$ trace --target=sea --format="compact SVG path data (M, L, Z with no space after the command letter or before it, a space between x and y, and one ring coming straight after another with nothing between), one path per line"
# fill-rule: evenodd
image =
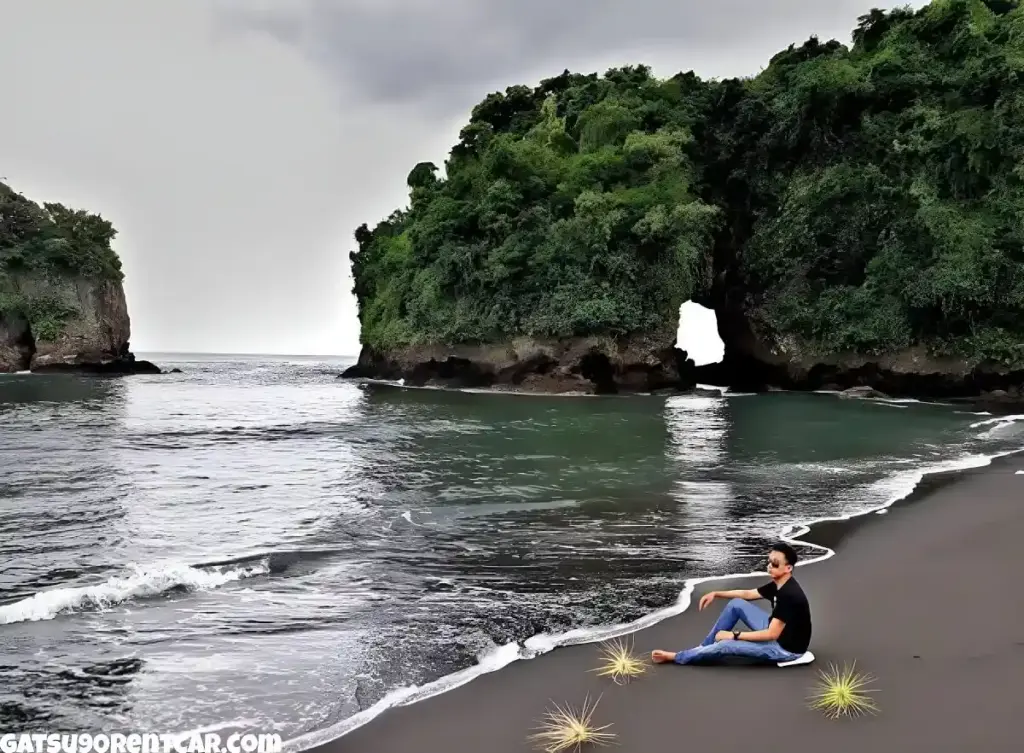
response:
M1024 444L1024 415L993 416L967 407L902 400L850 400L826 393L721 394L717 396L546 396L416 388L338 379L351 358L143 354L174 374L109 378L21 374L0 376L0 731L277 732L294 751L338 737L393 705L413 702L564 644L602 639L684 610L694 579L763 570L766 546L807 521L878 511L905 495L929 471L979 464ZM807 559L832 554L802 545Z

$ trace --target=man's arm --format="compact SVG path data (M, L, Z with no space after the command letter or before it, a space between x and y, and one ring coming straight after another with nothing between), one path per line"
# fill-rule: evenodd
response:
M767 629L758 631L741 631L738 636L740 640L756 642L776 641L781 634L785 625L779 618L772 618Z
M718 591L712 592L715 597L729 599L734 598L738 598L750 601L763 598L759 592L755 589L741 589L735 590Z
M743 598L749 601L754 601L760 598L763 598L756 588L741 588L734 591L714 591L722 598Z
M729 599L736 598L751 601L763 598L757 589L743 589L741 590L713 591L706 594L702 597L699 603L698 609L702 610L708 606L715 598L724 598Z

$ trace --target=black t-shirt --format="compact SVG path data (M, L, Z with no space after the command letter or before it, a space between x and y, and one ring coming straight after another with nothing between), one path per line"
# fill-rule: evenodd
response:
M809 603L804 592L795 579L791 577L780 589L772 581L756 589L760 595L772 603L771 618L777 618L785 624L778 640L779 645L788 652L799 654L806 652L810 642L812 629Z

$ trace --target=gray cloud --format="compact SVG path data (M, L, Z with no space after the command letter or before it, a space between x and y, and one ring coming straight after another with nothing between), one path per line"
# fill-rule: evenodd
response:
M369 102L418 102L431 111L481 98L487 87L519 83L527 72L541 76L558 74L563 68L598 63L604 58L626 62L676 63L681 70L693 69L705 77L754 74L776 51L814 35L847 41L858 16L877 4L857 0L784 0L768 3L751 0L720 0L710 3L691 0L450 0L443 3L407 2L364 3L341 0L309 0L267 10L233 8L225 14L241 27L260 29L302 50L350 89Z

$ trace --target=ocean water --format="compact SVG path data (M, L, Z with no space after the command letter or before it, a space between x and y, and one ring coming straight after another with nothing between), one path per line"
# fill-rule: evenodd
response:
M108 380L62 376L6 375L0 383L0 730L183 732L198 729L276 731L299 747L339 735L394 702L408 701L514 659L673 607L687 578L762 569L765 548L786 526L810 519L856 513L904 495L919 472L1021 446L1022 416L993 417L957 407L904 401L856 401L823 394L728 395L721 397L551 397L408 389L338 380L345 359L154 355L149 357L184 373Z

